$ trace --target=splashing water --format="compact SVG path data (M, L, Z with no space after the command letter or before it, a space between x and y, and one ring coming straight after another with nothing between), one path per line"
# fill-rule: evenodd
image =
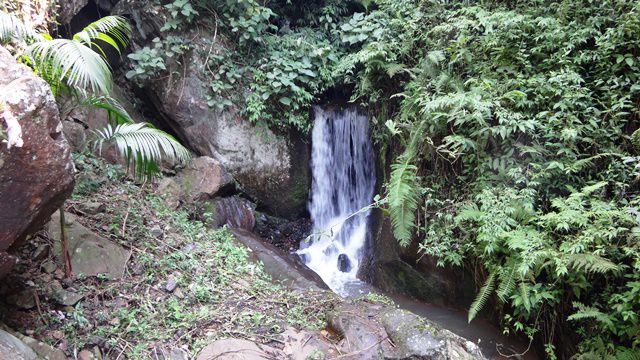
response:
M325 110L314 106L315 119L312 134L312 159L311 164L313 176L309 209L313 226L311 240L302 242L298 252L307 266L316 272L332 290L341 295L345 295L350 285L360 282L356 276L362 257L367 234L367 220L370 210L359 211L372 202L375 183L375 171L374 156L369 134L367 117L358 113L356 109L352 108L341 110Z

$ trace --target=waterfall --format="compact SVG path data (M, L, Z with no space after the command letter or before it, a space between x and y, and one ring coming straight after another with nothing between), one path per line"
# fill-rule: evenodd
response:
M309 268L315 271L333 291L344 296L350 284L360 282L355 278L362 259L367 232L367 220L370 210L358 212L372 202L375 184L375 171L374 156L369 134L367 117L358 113L355 108L340 110L326 110L314 106L315 119L312 134L312 152L311 167L313 175L309 210L313 226L311 240L302 242L298 253Z

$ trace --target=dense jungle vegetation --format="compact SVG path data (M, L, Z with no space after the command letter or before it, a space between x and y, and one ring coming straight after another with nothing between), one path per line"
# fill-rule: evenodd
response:
M156 41L156 48L144 48L130 56L136 64L127 76L141 80L163 70L167 58L163 49L175 49L176 57L190 46L171 32L194 22L207 22L227 31L226 48L219 47L208 60L211 72L211 105L223 107L238 103L249 119L282 129L310 129L309 107L329 88L352 88L352 103L368 107L377 147L394 158L383 202L392 217L396 239L405 245L418 240L421 252L438 258L438 265L463 266L474 271L481 287L468 315L471 321L486 303L496 307L506 332L525 334L543 346L549 359L580 354L581 358L638 358L640 342L640 246L638 242L637 157L640 135L636 130L640 107L640 3L629 0L581 1L418 1L400 0L346 1L334 0L301 2L242 0L214 1L176 0L165 5L170 14L165 26L166 36ZM238 82L250 90L245 100L230 96Z
M347 89L353 103L367 108L381 160L392 159L380 204L391 215L396 239L403 245L418 241L421 254L437 257L439 266L460 266L474 272L479 283L478 296L469 309L470 322L481 310L494 306L505 332L523 334L544 348L547 358L640 359L640 216L638 190L640 91L640 2L629 0L531 0L527 1L347 0L286 1L282 0L175 0L155 2L167 11L162 33L152 44L128 55L133 64L125 76L140 83L164 75L171 62L180 62L187 51L204 51L210 76L209 105L223 109L236 106L250 121L281 130L309 131L311 124L309 109L332 89ZM209 27L217 38L208 49L193 49L183 30L197 26ZM241 97L236 88L247 89Z

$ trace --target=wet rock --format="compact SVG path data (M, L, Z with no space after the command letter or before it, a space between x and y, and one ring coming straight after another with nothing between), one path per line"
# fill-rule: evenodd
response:
M119 245L94 233L90 230L79 223L73 214L65 213L65 219L67 223L65 226L69 253L71 260L72 269L73 273L77 275L82 273L87 276L94 276L102 273L111 279L119 278L123 275L130 253ZM55 245L59 250L60 238L60 228L59 213L53 215L48 227L49 232L55 240ZM56 249L55 254L59 256L60 251Z
M58 303L65 306L73 306L80 301L83 297L83 295L74 292L68 291L61 289L59 289L53 293L53 299Z
M255 205L249 201L238 196L231 196L233 197L217 198L208 203L212 205L213 213L212 226L217 227L225 224L232 228L244 229L250 231L255 227L255 220L254 213Z
M264 239L277 247L286 251L298 250L301 241L309 235L311 231L311 221L307 218L302 218L291 220L275 217L260 213L257 219L254 231Z
M0 329L0 359L25 360L37 360L37 354L27 345L19 339L11 334L5 331Z
M41 270L48 274L54 273L57 268L57 265L52 261L48 260L49 261L46 261L41 264Z
M345 254L340 254L338 257L338 262L337 266L340 272L348 272L352 269L351 263L348 256Z
M396 346L394 352L397 359L426 359L443 360L454 359L467 360L483 358L479 348L474 344L446 330L442 329L410 312L404 310L397 309L384 313L381 317L381 321L390 338Z
M4 48L0 46L0 91L3 95L4 110L16 118L21 127L23 146L7 148L5 143L0 144L0 276L16 263L15 259L5 253L6 249L14 243L23 241L27 235L41 228L46 222L51 214L56 211L73 190L74 180L74 169L70 154L70 148L62 133L62 128L57 105L48 85L29 68L16 62L13 56Z
M264 345L255 343L247 340L235 339L226 339L222 340L218 340L207 346L199 353L197 360L253 360L276 359L283 359L287 357L280 350Z
M50 251L50 245L46 244L41 244L36 248L32 254L32 259L35 261L40 261L47 257Z
M5 299L8 303L16 306L22 309L30 309L35 307L34 290L30 289L26 289L10 295Z
M359 352L358 359L371 360L384 358L384 354L392 351L386 341L387 335L384 329L378 323L367 316L363 316L362 311L353 305L343 304L328 315L329 326L344 337L337 345L343 353Z

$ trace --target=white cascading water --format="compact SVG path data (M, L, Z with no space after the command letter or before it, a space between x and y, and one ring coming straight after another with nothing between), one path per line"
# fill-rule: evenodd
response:
M358 113L355 108L336 110L327 110L314 106L315 119L312 134L312 152L311 167L313 176L309 209L313 227L311 240L302 242L298 252L307 266L317 273L334 292L345 296L350 285L359 282L356 275L362 259L367 233L367 220L370 210L358 212L372 202L375 184L375 172L374 155L370 139L367 117Z

